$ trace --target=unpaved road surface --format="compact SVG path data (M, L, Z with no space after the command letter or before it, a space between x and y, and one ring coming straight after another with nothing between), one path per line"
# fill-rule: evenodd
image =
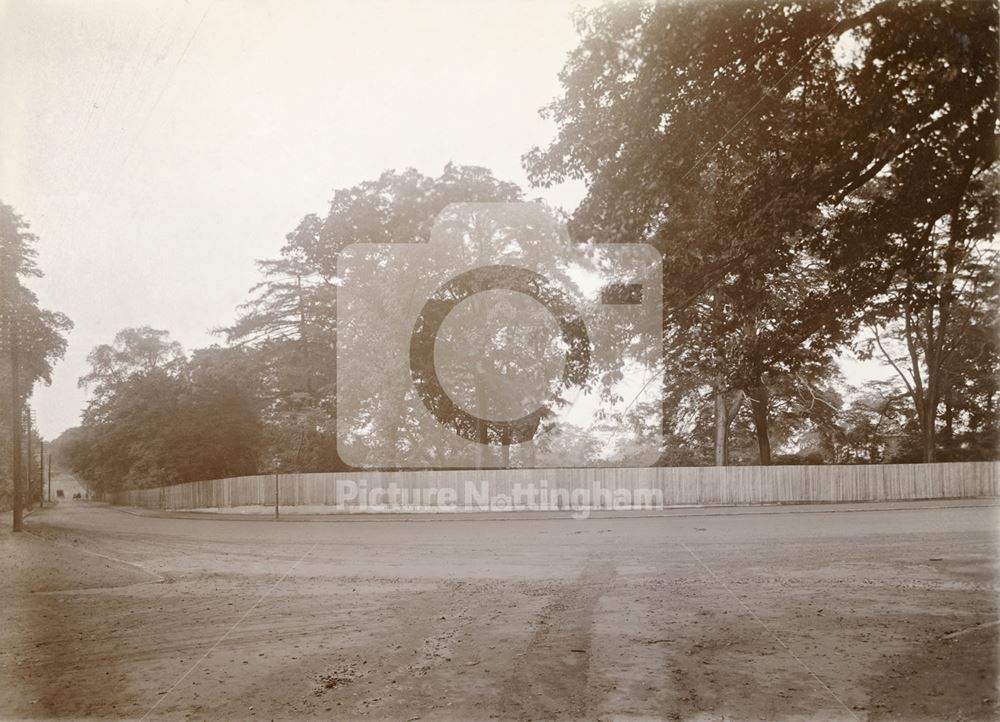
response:
M998 563L999 508L989 501L910 504L905 510L870 504L861 512L814 506L745 514L737 510L623 518L497 520L449 518L288 521L160 518L69 500L27 518L28 535L0 534L3 624L0 630L0 719L385 719L389 720L568 719L768 720L997 719Z

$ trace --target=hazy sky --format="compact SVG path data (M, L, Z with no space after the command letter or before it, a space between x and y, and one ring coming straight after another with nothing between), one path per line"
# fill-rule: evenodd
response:
M0 197L31 222L46 278L32 283L45 307L66 312L77 325L50 388L38 388L32 401L42 433L50 439L77 423L86 395L75 383L86 370L86 353L124 327L146 325L166 329L189 350L218 341L207 332L230 321L257 277L254 259L276 256L285 235L306 212L324 213L332 191L376 176L385 169L412 167L436 176L448 161L487 166L504 178L527 185L519 156L554 136L554 126L538 117L537 109L560 93L557 75L576 38L571 22L572 0L519 1L443 0L369 2L209 0L77 1L0 0ZM557 204L572 209L583 193L577 185L537 192Z

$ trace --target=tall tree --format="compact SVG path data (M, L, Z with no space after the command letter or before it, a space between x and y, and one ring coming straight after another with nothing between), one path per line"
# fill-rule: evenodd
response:
M258 372L251 354L241 349L208 348L195 352L190 361L165 332L145 327L120 331L113 343L97 347L90 355L91 371L80 382L94 389L94 396L83 418L83 425L65 447L70 466L97 491L104 492L250 474L258 471L262 433L260 420Z
M607 5L578 15L580 42L561 73L565 93L543 111L559 125L558 137L545 150L535 149L524 158L532 180L540 185L575 177L587 181L589 193L572 218L577 237L655 244L664 254L665 340L698 344L699 370L716 391L717 461L724 460L725 428L732 413L732 394L742 388L754 407L761 462L767 459L767 419L763 415L766 372L776 363L789 372L831 350L852 331L868 298L882 291L893 271L876 263L860 264L852 278L842 278L846 258L865 256L864 243L835 233L832 221L887 175L901 174L909 159L932 145L951 165L926 167L938 180L961 172L969 156L989 148L996 100L996 6L991 3L845 0L802 4L717 2ZM803 292L788 297L784 281L805 271Z
M258 267L265 279L251 289L251 299L240 306L240 315L233 325L219 330L230 344L244 344L250 346L288 342L294 351L293 366L290 390L313 394L321 384L317 381L326 371L322 362L329 362L329 353L325 353L329 336L332 278L321 274L305 258L303 249L316 244L323 224L317 216L311 214L303 218L296 230L286 236L286 242L279 259L258 261Z
M953 444L956 412L965 406L972 424L990 414L996 403L996 377L999 371L996 354L996 313L998 305L995 251L983 255L977 252L975 240L954 241L954 222L923 235L930 246L920 255L924 262L899 273L884 298L868 315L873 318L869 338L860 344L867 355L874 354L892 367L901 381L912 404L919 430L923 461L931 462L937 459L939 425L943 420L947 445ZM978 403L969 406L968 390L973 392ZM902 320L895 319L898 309L902 310ZM943 403L944 419L940 416Z
M336 453L337 395L337 287L343 281L338 272L338 256L346 246L357 243L388 244L427 241L434 218L451 202L518 201L522 193L515 185L497 180L487 169L449 164L436 179L412 169L384 172L379 178L335 191L326 217L306 216L295 231L287 235L280 258L259 263L265 277L233 326L223 329L228 343L248 345L258 351L269 373L267 384L271 403L266 418L273 449L270 455L287 470L327 470L346 466ZM397 439L392 443L405 455L417 455L427 451L408 446L403 416L379 412L374 433ZM400 391L407 378L379 379L384 412L386 398ZM356 379L357 383L375 383L370 379ZM382 311L391 316L392 308Z
M906 84L929 83L943 99L919 142L898 153L887 172L873 179L863 191L850 200L831 226L840 247L853 246L847 262L872 272L848 275L843 283L864 285L870 302L863 315L881 357L896 370L915 408L924 462L936 459L939 405L951 392L958 351L983 314L996 315L995 275L997 268L997 61L996 42L989 42L978 53L970 45L972 28L941 25L938 57L917 63L909 46L894 37L873 38L868 51L885 65L903 70ZM905 354L900 359L891 348L891 339L901 343ZM932 82L942 74L949 80L942 88ZM983 366L978 372L993 375L995 370ZM834 255L846 266L843 250ZM992 27L996 32L995 8Z
M16 532L22 529L23 483L20 460L21 454L22 415L25 402L37 381L50 382L52 364L62 356L66 347L65 335L73 326L65 315L40 308L35 294L22 283L25 279L43 275L36 262L35 237L30 231L28 224L9 206L0 202L0 349L6 362L5 385L2 397L5 408L0 423L6 422L10 443L11 475L13 490L13 525Z
M341 467L336 456L329 420L333 404L336 363L333 334L335 321L334 280L330 274L324 274L305 257L304 249L316 246L323 222L311 213L303 218L296 229L287 235L279 258L259 261L258 267L265 278L251 290L251 299L240 306L238 319L233 325L218 330L229 344L248 348L253 351L261 373L262 412L264 417L269 450L264 453L266 467L276 471L326 471Z
M80 388L91 388L92 394L85 416L99 420L113 401L118 391L135 379L145 377L155 372L160 372L168 376L178 376L184 368L186 357L179 343L170 340L168 331L144 327L124 329L116 334L113 343L100 345L94 348L87 357L91 370L78 381Z

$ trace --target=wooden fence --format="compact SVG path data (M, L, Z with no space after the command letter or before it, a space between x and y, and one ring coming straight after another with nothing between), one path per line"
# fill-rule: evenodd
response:
M281 506L321 506L332 512L561 509L568 508L655 508L684 505L742 505L823 502L849 502L988 497L1000 496L1000 461L901 465L627 468L319 473L250 476L203 481L158 488L123 491L111 495L112 504L171 510L274 506L276 492Z

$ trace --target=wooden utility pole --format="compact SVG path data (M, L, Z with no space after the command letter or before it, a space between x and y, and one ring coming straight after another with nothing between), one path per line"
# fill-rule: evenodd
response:
M18 315L19 287L16 248L9 244L17 242L15 238L0 238L0 252L3 252L3 262L0 271L0 315L2 315L3 327L0 331L3 335L0 339L0 350L5 351L9 360L10 374L9 401L10 416L9 422L13 508L13 531L18 532L23 531L23 480L21 472L21 462L22 404L20 384L19 332Z
M24 475L24 482L23 487L26 497L24 500L27 506L31 507L31 495L30 488L32 476L32 452L31 448L32 430L32 422L30 406L26 406L24 415L27 427L26 440L26 467Z
M52 497L52 459L51 450L48 459L48 471L47 475L48 483L48 499L51 504Z
M8 321L11 332L8 337L10 358L11 384L10 424L13 496L13 531L18 532L23 531L23 501L21 471L21 441L22 419L21 401L19 390L19 358L13 338L16 333L16 324L12 316ZM13 316L13 308L9 313Z
M40 508L44 508L44 494L45 490L44 475L45 468L44 457L44 442L40 438L39 463L39 504Z

